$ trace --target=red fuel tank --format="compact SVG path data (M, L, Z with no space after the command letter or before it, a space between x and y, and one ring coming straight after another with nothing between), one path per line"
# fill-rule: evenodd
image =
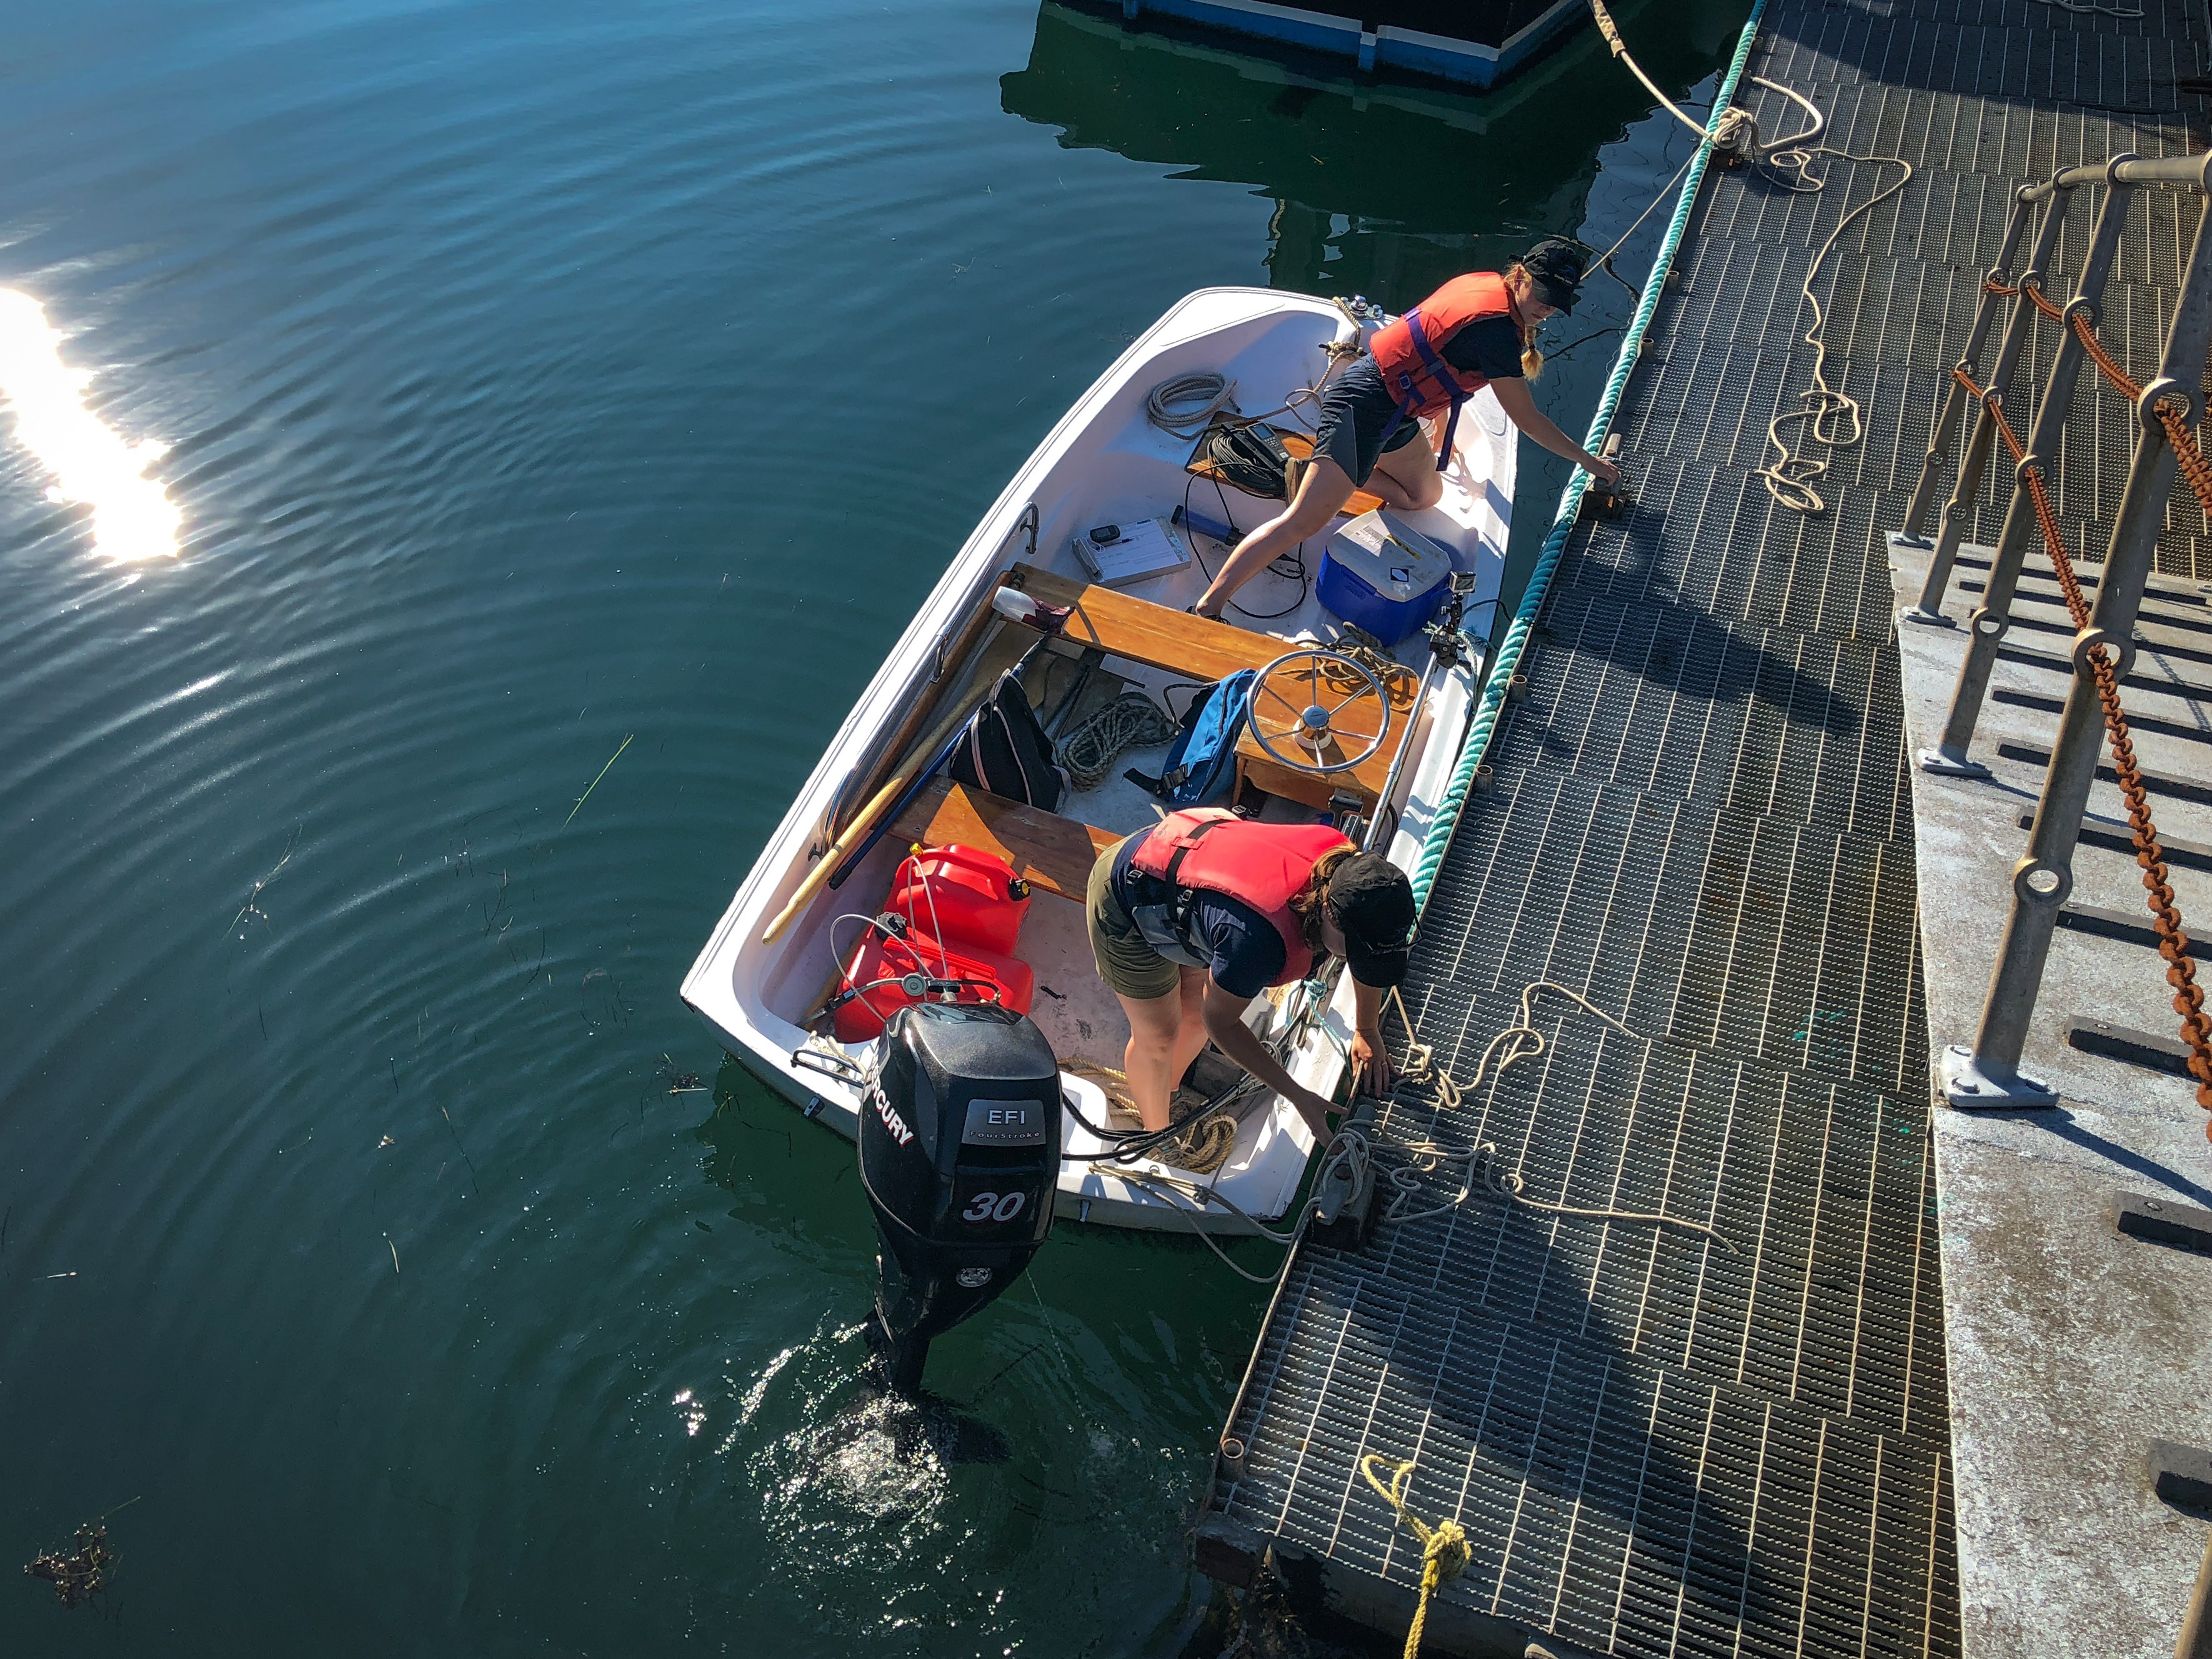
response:
M1030 888L1003 859L960 844L922 848L901 863L895 872L887 908L907 916L916 929L951 945L964 945L1001 956L1012 956L1030 903Z
M966 981L951 1000L967 1003L995 1002L1017 1013L1028 1014L1035 999L1035 975L1029 964L1014 957L962 943L941 945L915 931L905 937L889 936L881 925L871 927L844 962L845 989L854 994L837 1006L833 1015L833 1035L840 1042L854 1043L874 1041L896 1011L917 1001L942 1000L927 990L918 995L899 982L910 975L927 980Z

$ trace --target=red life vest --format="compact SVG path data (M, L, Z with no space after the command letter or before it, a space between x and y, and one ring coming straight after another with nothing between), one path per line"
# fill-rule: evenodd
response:
M1369 349L1398 409L1382 434L1385 442L1404 420L1431 416L1449 406L1452 416L1438 449L1437 468L1443 471L1449 456L1460 404L1489 384L1479 373L1454 368L1442 356L1444 347L1462 329L1476 321L1512 314L1511 301L1503 276L1494 272L1475 272L1453 278L1422 302L1374 334Z
M1182 946L1182 960L1196 957L1182 925L1184 907L1174 902L1183 893L1200 890L1238 900L1266 916L1284 941L1285 965L1271 983L1279 985L1304 977L1314 963L1302 921L1289 902L1307 888L1316 863L1328 852L1353 846L1347 837L1326 823L1305 825L1264 823L1239 818L1222 809L1200 808L1170 813L1135 848L1129 867L1177 890L1164 905L1136 907L1158 915L1133 915L1148 942L1158 948L1169 941Z

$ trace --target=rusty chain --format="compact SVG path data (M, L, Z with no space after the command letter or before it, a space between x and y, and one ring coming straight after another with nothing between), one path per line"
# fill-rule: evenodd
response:
M2212 1113L2212 1018L2206 1016L2203 991L2196 982L2195 969L2121 703L2118 673L2109 652L2100 642L2083 654L2097 690L2160 954L2184 1038L2191 1050L2188 1064L2200 1107ZM1989 410L2027 485L2057 580L2077 633L2090 628L2091 613L2059 529L2039 465L2033 465L2002 410L2002 398L1984 390L1963 365L1953 368L1954 379ZM2161 421L2171 434L2179 417L2160 408ZM2089 348L2101 366L2106 360L2100 344ZM2050 309L2031 286L2030 297ZM2076 331L2083 331L2087 319L2076 317ZM2207 1120L2205 1133L2212 1140L2212 1119ZM2212 468L2208 468L2207 488L2212 488ZM2093 337L2081 332L2086 346Z
M2008 285L1984 279L1984 291L2006 296L2025 295L2046 319L2069 325L2084 349L2114 390L2131 403L2140 403L2143 390L2106 350L2087 313L2077 313L2070 319L2034 284ZM2207 459L2181 413L2170 401L2162 399L2154 412L2175 452L2179 469L2209 516L2212 516L2212 462Z

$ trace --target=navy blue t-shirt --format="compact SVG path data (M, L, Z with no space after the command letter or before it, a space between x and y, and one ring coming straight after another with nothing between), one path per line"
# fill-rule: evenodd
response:
M1467 325L1444 343L1439 355L1455 370L1477 373L1490 380L1525 378L1521 361L1522 348L1519 331L1510 317L1485 318Z
M1273 982L1286 964L1286 954L1281 936L1264 915L1239 900L1198 890L1191 908L1189 932L1192 941L1209 959L1209 973L1226 994L1243 998L1255 997ZM1146 837L1132 836L1117 854L1109 881L1115 900L1127 911L1141 901L1132 890L1151 880L1130 869L1134 853Z

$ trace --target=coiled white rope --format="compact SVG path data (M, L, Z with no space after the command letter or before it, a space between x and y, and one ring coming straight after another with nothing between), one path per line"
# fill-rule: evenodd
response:
M1178 437L1196 440L1222 413L1236 414L1235 383L1218 373L1207 371L1175 376L1152 387L1146 398L1146 416L1153 426Z

